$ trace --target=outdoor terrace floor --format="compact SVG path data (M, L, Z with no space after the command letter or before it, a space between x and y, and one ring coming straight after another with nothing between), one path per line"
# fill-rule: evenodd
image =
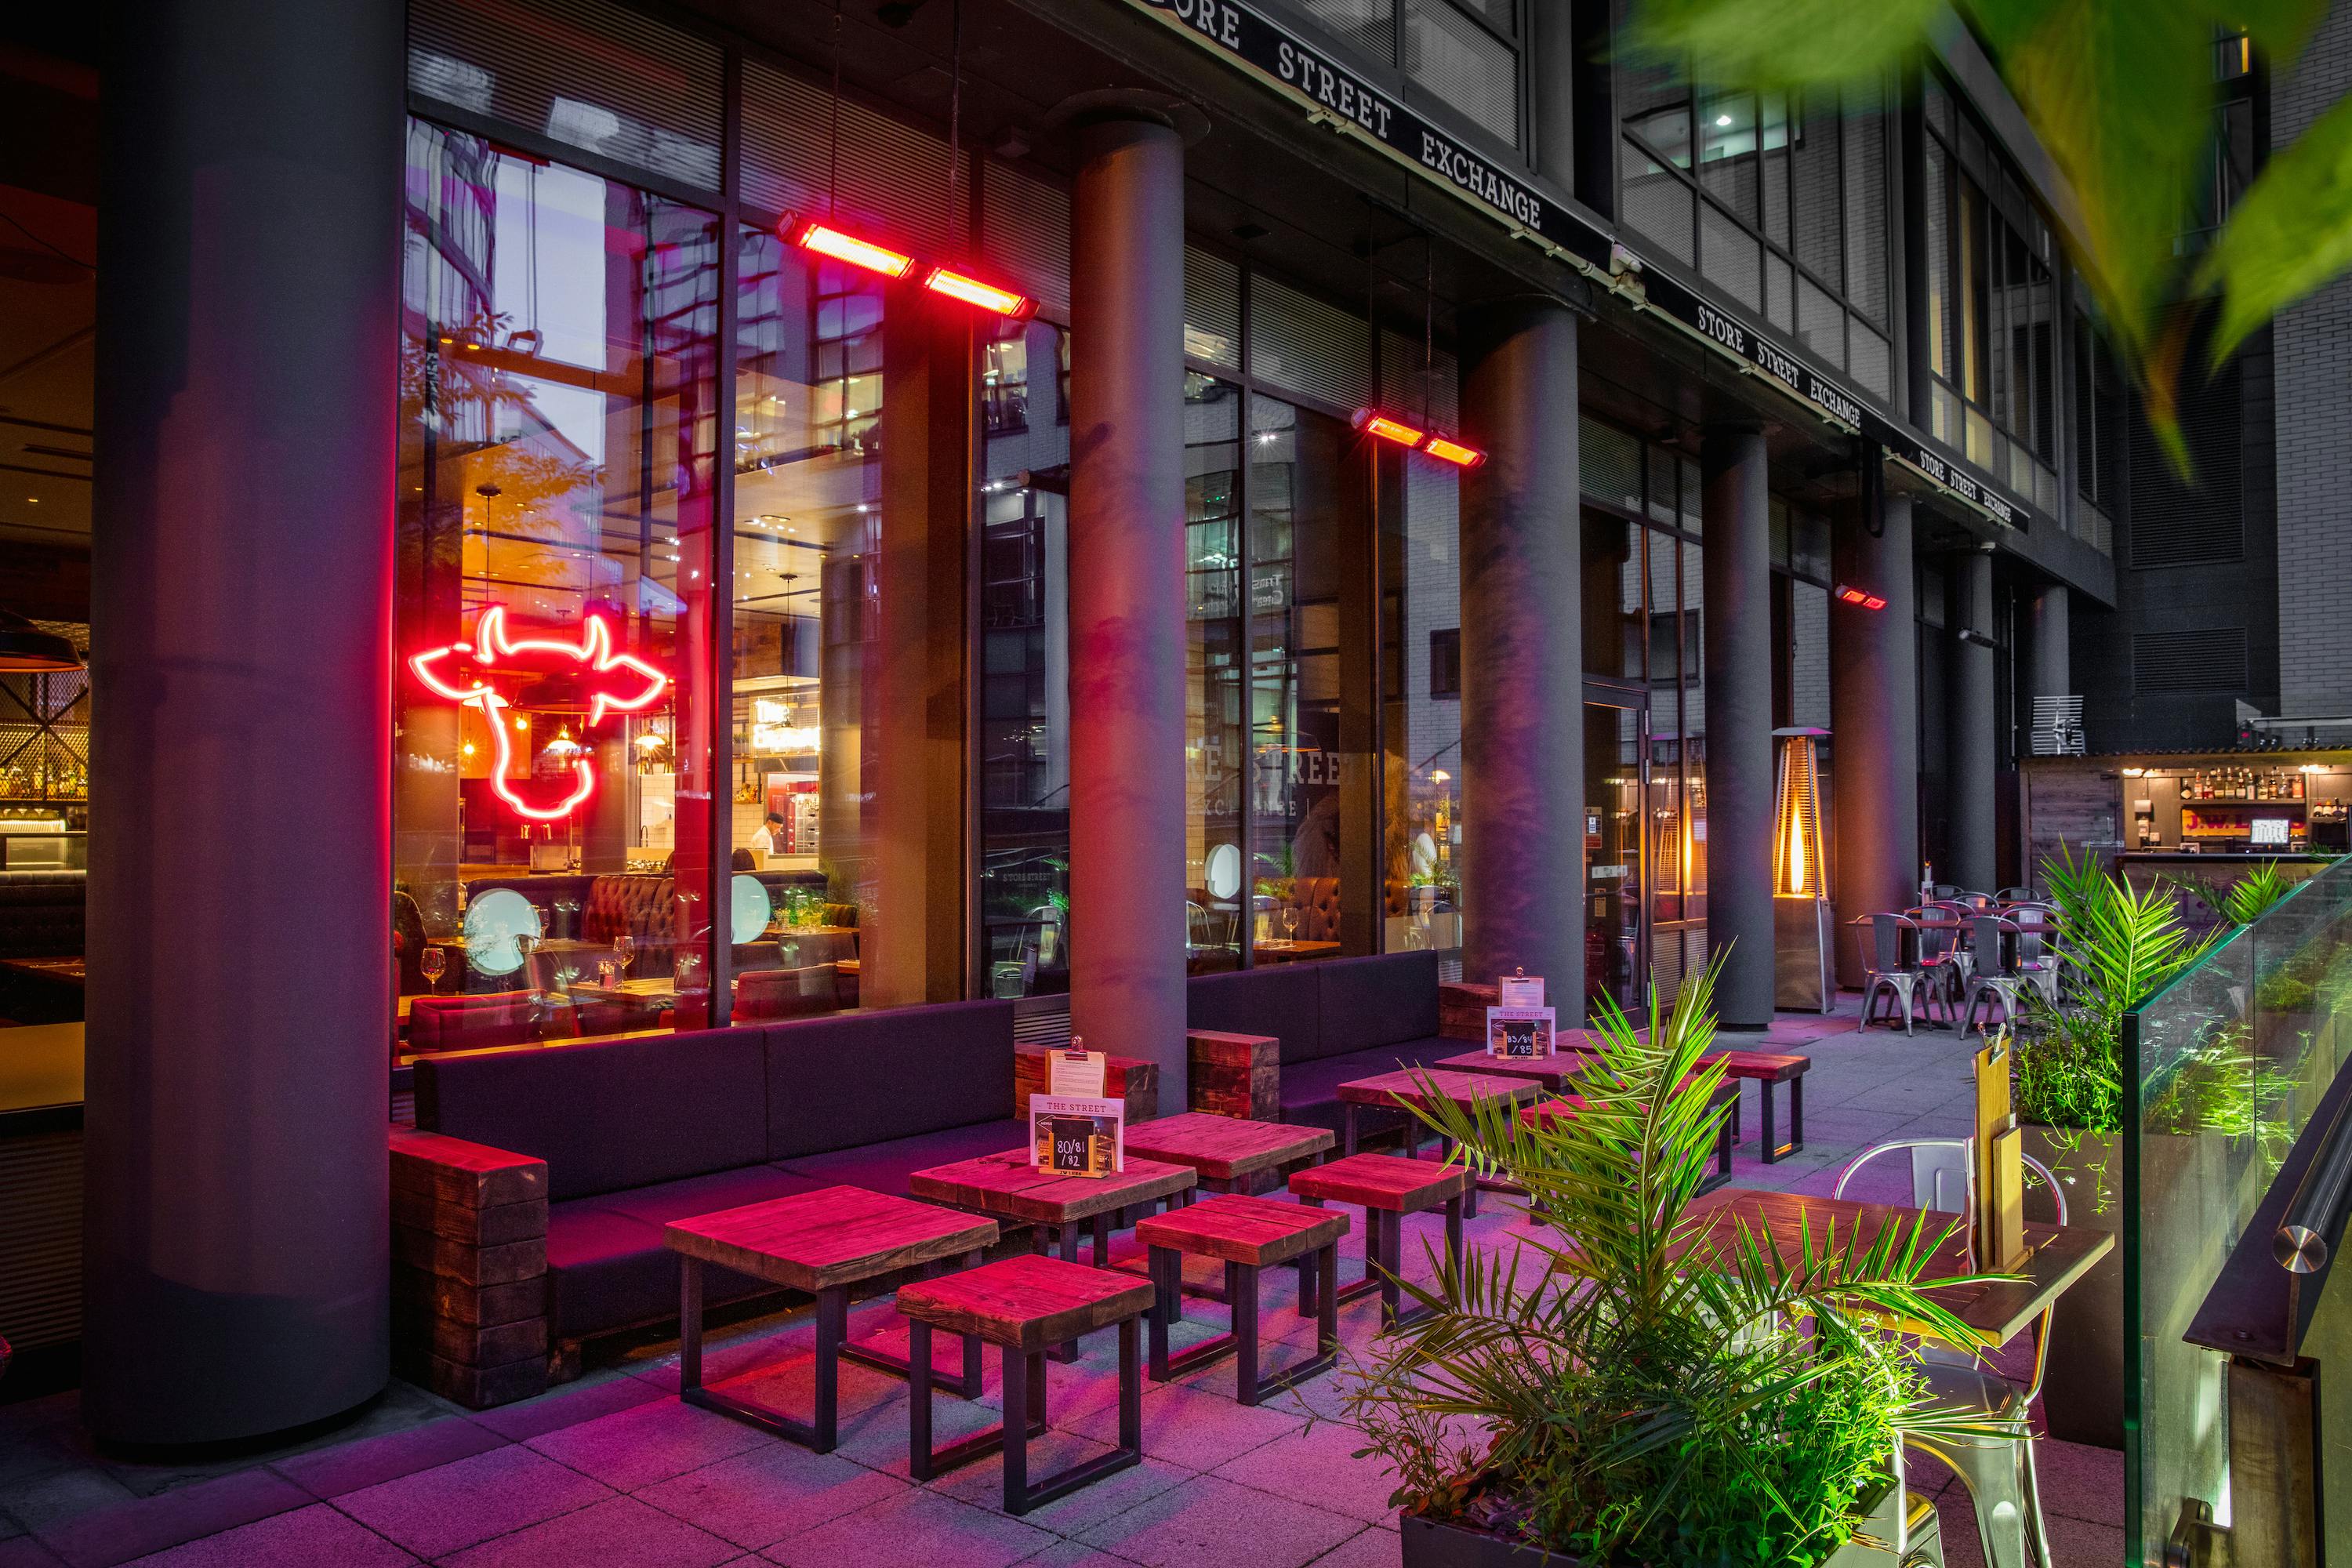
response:
M99 1568L128 1562L183 1568L370 1568L423 1561L467 1568L690 1568L768 1563L793 1568L1391 1568L1400 1561L1390 1477L1379 1459L1353 1458L1363 1438L1339 1421L1339 1373L1248 1410L1233 1402L1230 1361L1143 1394L1144 1463L1015 1521L1000 1512L1001 1468L992 1458L919 1486L908 1479L906 1387L896 1378L844 1363L841 1447L824 1457L676 1400L676 1342L647 1347L533 1401L472 1414L399 1382L352 1426L298 1447L200 1465L138 1464L92 1449L70 1394L0 1407L0 1568ZM1769 1168L1755 1162L1753 1089L1733 1180L1739 1184L1824 1193L1851 1155L1887 1137L1965 1134L1969 1112L1969 1042L1946 1032L1855 1032L1852 997L1829 1019L1784 1014L1769 1037L1727 1037L1726 1044L1811 1053L1805 1151ZM2121 1454L2044 1442L2040 1461L2044 1505L2062 1568L2108 1568L2123 1560ZM1032 1476L1104 1450L1116 1431L1115 1335L1091 1335L1077 1364L1049 1367L1051 1435L1033 1444ZM705 1379L739 1379L747 1395L801 1408L807 1400L813 1330L803 1310L712 1331ZM1937 1493L1949 1565L1980 1563L1964 1491L1938 1466L1915 1460L1915 1484ZM1275 1360L1311 1341L1311 1327L1288 1310L1288 1270L1266 1283L1263 1321ZM990 1352L988 1393L979 1406L942 1394L934 1404L940 1442L994 1421L996 1354ZM1507 1247L1527 1220L1492 1194L1466 1231L1474 1245ZM1342 1340L1361 1351L1376 1332L1378 1303L1367 1297L1341 1310ZM1907 1202L1908 1175L1898 1159L1853 1195ZM1223 1309L1193 1300L1176 1342L1223 1330ZM1438 1241L1438 1215L1408 1220L1407 1271L1426 1268L1421 1240ZM884 1300L852 1310L853 1339L899 1324ZM1350 1237L1346 1278L1361 1270L1361 1234Z

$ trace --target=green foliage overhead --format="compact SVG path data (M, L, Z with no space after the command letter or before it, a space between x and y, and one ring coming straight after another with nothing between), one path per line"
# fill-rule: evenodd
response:
M1999 1439L2007 1431L1925 1403L1909 1347L1882 1325L1905 1321L1960 1344L1969 1332L1923 1292L1958 1277L1927 1277L1947 1229L1922 1217L1867 1234L1806 1226L1785 1262L1773 1237L1736 1226L1717 1233L1686 1212L1713 1157L1722 1065L1699 1065L1714 1042L1711 996L1721 958L1666 1012L1653 999L1646 1038L1605 998L1596 1026L1601 1048L1569 1086L1586 1104L1580 1114L1538 1128L1499 1102L1465 1110L1437 1095L1422 1117L1476 1168L1503 1173L1528 1191L1533 1225L1519 1247L1433 1260L1434 1282L1403 1288L1433 1315L1389 1339L1348 1384L1349 1416L1401 1475L1400 1505L1595 1563L1706 1568L1816 1565L1852 1536L1904 1433ZM1464 1423L1481 1423L1492 1436L1482 1447L1459 1436Z
M2229 889L2221 900L2221 910L2235 925L2250 925L2287 896L2294 887L2277 860L2264 860L2242 874Z
M2289 69L2327 7L2319 0L1956 0L1956 8L1983 39L2007 86L2073 190L2080 241L2072 247L2125 359L2146 389L2151 423L2183 473L2189 464L2175 410L2189 321L2177 302L2188 288L2220 289L2225 299L2210 350L2216 365L2273 314L2352 267L2352 110L2340 103L2272 161L2240 201L2201 265L2190 273L2175 243L2212 142L2214 33L2244 28L2277 73ZM1771 90L1871 76L1900 63L1929 36L1944 8L1938 0L1640 0L1632 47L1644 58L1697 61L1701 75L1722 85Z

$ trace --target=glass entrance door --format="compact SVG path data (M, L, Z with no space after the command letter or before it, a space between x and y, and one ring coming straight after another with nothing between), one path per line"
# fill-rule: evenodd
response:
M1630 1012L1640 1005L1643 980L1647 972L1643 806L1648 743L1648 708L1646 692L1589 682L1585 691L1584 800L1586 905L1586 1008L1588 1015L1604 994Z

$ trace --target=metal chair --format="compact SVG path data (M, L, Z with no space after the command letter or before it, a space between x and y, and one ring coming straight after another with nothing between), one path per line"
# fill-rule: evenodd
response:
M1936 992L1928 973L1915 963L1906 966L1904 961L1905 931L1912 933L1915 956L1918 922L1906 915L1882 913L1866 916L1854 923L1868 923L1873 940L1872 961L1866 967L1863 1022L1865 1026L1875 1020L1875 1006L1882 994L1888 1000L1887 1020L1892 1022L1895 1005L1900 1006L1906 1037L1914 1034L1915 1008L1926 1012L1932 1025Z
M1973 974L1972 958L1964 938L1967 921L1974 916L1966 906L1954 901L1927 904L1906 911L1907 916L1920 923L1920 962L1945 1003L1948 1014L1955 1016L1966 998L1968 984Z
M1974 974L1969 988L1967 1004L1958 1032L1964 1037L1978 1029L1978 1006L1989 999L2000 1003L2005 1022L2013 1023L2022 1013L2022 992L2031 985L2039 992L2042 982L2014 968L2002 955L2002 937L2020 935L2021 928L2014 921L1997 915L1979 915L1969 922L1969 936L1973 953Z
M2024 903L2012 906L2004 913L2017 927L2015 972L2033 984L2049 1005L2057 1005L2062 969L2053 947L2057 930L2056 910L2039 903Z
M2036 896L2031 887L2012 886L1998 889L1994 895L1996 901L2003 905L2011 905L2033 901Z
M2021 1434L2018 1438L1909 1438L1910 1442L1944 1463L1959 1477L1970 1498L1988 1568L2026 1568L2029 1526L2034 1561L2048 1568L2053 1561L2039 1494L2037 1468L2027 1413L2041 1394L2054 1303L2035 1321L2032 1380L2024 1387L1983 1368L1974 1352L1922 1341L1916 1344L1929 1398L1935 1404L1981 1415L1986 1424L2005 1426ZM1843 1168L1832 1189L1841 1199L1854 1174L1870 1161L1899 1150L1911 1152L1914 1207L1968 1214L1972 1205L1966 1141L1954 1139L1893 1140L1864 1151ZM2026 1155L2023 1163L2039 1176L2052 1197L2058 1225L2067 1223L2063 1191L2045 1165ZM1959 1191L1958 1205L1947 1204L1948 1181Z

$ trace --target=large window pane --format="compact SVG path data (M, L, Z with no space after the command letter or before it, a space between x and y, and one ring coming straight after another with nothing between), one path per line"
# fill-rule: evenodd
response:
M408 134L395 610L401 652L393 788L401 1037L412 1052L699 1024L708 1018L713 881L711 638L724 614L712 578L719 231L713 216L578 171L507 153L481 140L415 122Z
M1465 889L1460 886L1461 712L1459 655L1458 471L1436 461L1410 458L1383 462L1381 626L1384 744L1382 788L1385 811L1383 951L1393 952L1429 948L1452 956L1461 948Z
M1406 74L1439 99L1506 143L1517 143L1517 64L1513 51L1444 0L1407 0L1402 65Z
M1250 750L1253 760L1251 860L1266 928L1255 944L1258 962L1370 951L1373 890L1360 881L1364 850L1353 838L1371 826L1349 801L1349 771L1368 765L1356 737L1343 735L1343 708L1362 703L1355 683L1369 648L1355 639L1370 630L1354 571L1360 571L1370 542L1362 530L1362 479L1348 471L1357 438L1342 423L1269 397L1255 396L1250 401L1249 478Z
M1842 263L1843 213L1840 182L1839 126L1834 89L1814 89L1793 104L1796 118L1794 145L1791 156L1794 247L1797 261L1834 291L1843 287Z
M1188 373L1185 382L1187 623L1186 818L1189 968L1195 973L1239 967L1243 958L1243 925L1251 912L1254 876L1242 843L1244 797L1251 777L1243 713L1244 672L1246 663L1241 531L1240 389L1228 383Z
M1693 193L1682 180L1654 159L1642 145L1628 138L1621 143L1621 216L1626 224L1663 247L1668 254L1688 265L1696 261L1693 233Z
M1847 83L1843 99L1847 117L1843 122L1846 264L1845 291L1850 301L1873 321L1884 324L1887 320L1889 287L1888 218L1885 142L1886 121L1881 112L1881 89L1875 80Z
M898 385L924 386L927 356L945 361L950 386L963 387L973 358L967 321L944 331L919 298L783 244L766 229L740 236L734 544L736 841L748 848L728 895L740 976L734 1016L742 1023L850 1005L876 1007L957 999L964 994L963 773L957 728L942 729L938 694L961 683L966 537L965 401L895 395ZM997 342L977 360L997 381L979 387L982 412L1003 431L1026 430L1028 342L989 332ZM1033 677L1023 638L1007 680L1027 700ZM990 642L991 680L1007 647Z
M1057 364L1066 333L1051 324L1034 321L1002 326L982 365L982 421L980 745L981 842L979 902L989 994L1008 996L1066 992L1068 985L1069 697L1066 498L1061 489L1020 482L1066 466L1069 428L1057 416L1050 386L1031 396L1028 367Z

